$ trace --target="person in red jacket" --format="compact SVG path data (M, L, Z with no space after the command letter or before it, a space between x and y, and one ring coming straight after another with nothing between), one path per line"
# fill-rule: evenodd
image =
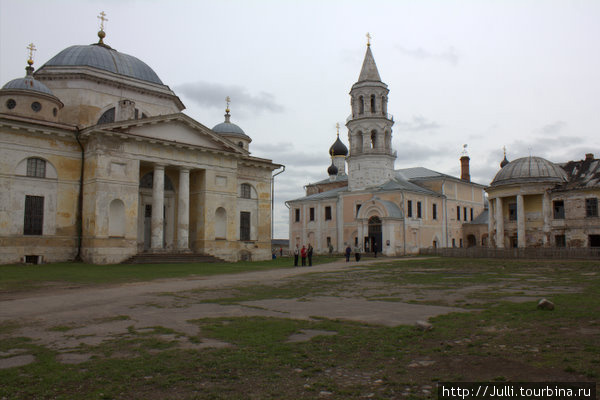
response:
M301 264L302 266L306 266L306 263L307 251L305 246L303 246L301 250Z

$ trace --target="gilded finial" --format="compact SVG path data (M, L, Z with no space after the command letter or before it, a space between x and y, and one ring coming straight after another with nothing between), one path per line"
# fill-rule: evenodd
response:
M503 146L504 159L505 157L506 159L506 146Z
M367 39L367 45L369 48L370 44L370 40L372 37L370 33L368 31L366 35Z
M100 38L99 43L104 45L103 40L106 35L104 31L104 22L108 20L104 11L102 11L97 18L101 20L100 27L100 29L98 33L98 37Z
M337 136L339 139L339 130L340 126L339 122L336 123Z
M32 43L30 43L27 47L27 48L29 51L29 57L27 61L27 62L29 66L33 65L34 61L33 60L33 52L37 50L34 44Z
M227 96L226 99L226 113L229 113L230 111L229 107L230 103L230 101L231 101L229 96Z

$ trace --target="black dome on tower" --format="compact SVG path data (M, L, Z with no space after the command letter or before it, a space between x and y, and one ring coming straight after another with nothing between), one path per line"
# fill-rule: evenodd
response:
M329 154L333 156L347 156L348 154L348 148L343 144L339 138L339 134L336 140L329 150Z
M332 159L332 164L328 167L327 171L329 176L336 175L338 174L338 169L334 164Z

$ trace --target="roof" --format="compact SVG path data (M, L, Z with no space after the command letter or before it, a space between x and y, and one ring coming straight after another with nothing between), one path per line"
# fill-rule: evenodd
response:
M585 160L575 161L570 161L561 165L562 169L566 172L568 178L568 182L563 184L557 188L558 190L565 189L588 188L596 188L600 187L600 159L594 159L593 154L587 154Z
M567 175L561 167L547 160L540 157L534 157L530 156L517 159L506 164L496 175L490 185L492 187L514 184L527 183L562 183L567 181Z
M340 192L344 192L349 190L345 185L344 187L337 188L327 191L299 198L293 200L289 200L289 202L302 201L312 201L325 199L336 198Z
M333 145L331 146L329 150L329 154L332 156L347 156L348 154L348 149L340 139L338 134L337 138Z
M466 223L467 224L483 225L487 225L488 224L489 216L489 209L485 208L482 213L478 215L475 219Z
M34 68L29 66L25 68L27 72L25 77L21 78L14 79L5 84L2 88L2 90L24 90L37 92L46 94L51 96L55 96L50 89L46 85L39 81L35 79L32 74Z
M441 196L441 194L411 182L405 179L399 178L401 177L396 177L385 183L372 189L388 191L397 190L408 191L430 195L437 196Z
M57 54L41 67L40 70L47 66L86 66L96 68L117 74L126 76L158 84L163 84L156 73L146 64L137 58L117 51L109 46L100 43L88 45L76 45L68 47Z
M370 81L376 81L380 82L381 80L379 73L376 65L374 59L370 46L368 45L359 78L357 82Z

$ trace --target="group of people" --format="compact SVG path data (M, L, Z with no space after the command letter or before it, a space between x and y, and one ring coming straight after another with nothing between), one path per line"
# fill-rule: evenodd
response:
M294 266L298 266L298 259L300 255L301 261L301 266L307 266L307 258L308 260L308 266L312 266L313 247L309 242L308 247L303 245L300 250L297 244L294 250Z

